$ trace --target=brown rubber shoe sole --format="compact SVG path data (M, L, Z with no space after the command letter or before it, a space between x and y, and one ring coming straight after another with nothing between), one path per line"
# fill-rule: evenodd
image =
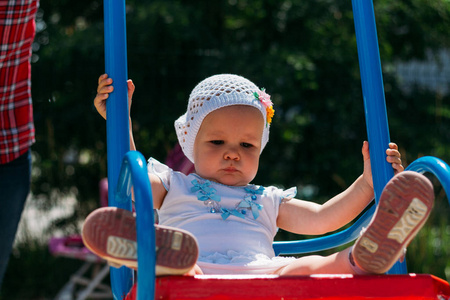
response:
M374 217L368 227L357 240L353 248L352 254L357 265L362 269L368 272L379 274L387 272L403 254L406 247L425 223L431 211L434 201L434 193L432 183L423 175L419 173L410 171L405 171L396 175L388 182L381 195Z
M83 226L82 233L83 241L86 247L94 253L108 261L112 266L126 266L137 270L137 249L136 226L136 218L132 212L118 208L112 207L104 207L94 211L87 217ZM179 275L187 273L196 263L198 256L198 249L197 242L194 236L188 232L180 229L159 225L155 225L156 259L156 275Z

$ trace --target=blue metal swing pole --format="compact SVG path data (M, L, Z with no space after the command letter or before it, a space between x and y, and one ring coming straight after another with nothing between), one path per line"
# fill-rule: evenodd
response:
M106 73L113 79L114 91L107 100L107 145L108 167L108 192L109 206L119 207L124 209L131 210L131 201L117 201L116 196L117 180L118 182L122 159L130 149L128 111L127 88L127 62L126 39L125 8L125 0L104 0L104 26L105 48L105 63ZM110 271L111 283L114 299L123 299L125 295L129 292L133 282L133 271L125 267L119 269L111 268Z
M386 109L382 74L375 19L374 10L372 0L352 0L353 11L361 78L364 102L366 121L370 152L372 173L375 195L375 199L377 203L384 187L394 174L391 166L386 160L386 156L385 152L390 141ZM398 263L387 273L392 274L406 273L406 263Z
M155 267L156 261L155 230L148 230L154 227L153 201L150 183L148 176L146 162L143 155L137 151L130 151L125 154L122 165L117 187L117 199L120 201L128 201L131 191L131 187L133 187L135 201L137 238L138 246L137 250L139 267L137 273L139 280L139 285L137 289L137 300L142 300L153 299L155 295Z

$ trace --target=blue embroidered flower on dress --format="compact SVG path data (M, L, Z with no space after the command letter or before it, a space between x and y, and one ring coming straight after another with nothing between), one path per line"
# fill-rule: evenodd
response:
M265 187L260 186L259 188L255 190L256 189L251 189L247 187L244 188L244 190L248 193L252 194L252 200L256 200L256 194L257 195L261 195L263 194L265 189L263 188ZM253 197L254 195L255 197Z
M258 199L257 195L262 195L264 192L264 187L260 186L259 188L255 189L250 188L246 186L244 189L246 193L243 200L238 203L234 209L222 208L219 202L221 201L221 197L216 194L217 190L211 187L211 182L207 179L203 184L198 180L192 180L193 187L191 187L191 192L197 192L197 199L204 202L204 203L209 209L209 213L221 213L222 220L225 220L231 215L241 218L245 218L249 209L252 213L255 220L259 217L259 212L264 206L256 202Z
M262 204L256 203L257 197L257 195L262 195L264 191L264 187L261 186L257 189L251 189L246 187L245 190L249 195L245 196L243 201L242 201L238 204L238 208L241 208L250 209L255 220L259 217L259 210L262 210L263 206ZM242 213L246 213L245 209L244 211L243 209Z
M231 215L233 215L240 218L245 218L245 214L242 213L236 210L229 210L225 208L222 208L222 213L221 215L223 220L225 220Z
M220 196L214 194L218 191L217 190L211 187L210 188L211 183L208 179L202 184L200 184L198 180L193 180L191 183L195 186L191 188L192 193L198 191L197 195L198 199L199 200L204 201L209 199L220 202Z
M210 208L210 212L213 213L220 212L221 208L219 204L217 203L221 201L221 200L220 196L216 195L217 190L211 187L210 188L211 182L207 179L202 185L198 180L194 180L190 182L194 185L191 189L192 192L197 192L198 190L197 196L198 200L203 201L204 201L204 204Z
M264 206L253 201L246 200L239 202L238 208L242 208L251 209L254 219L257 219L259 216L259 211L257 210L262 210L263 207Z
M258 199L257 195L262 195L264 192L264 187L260 186L258 189L254 189L247 187L244 188L246 194L241 202L239 202L234 210L230 210L222 208L222 217L225 221L230 215L238 216L236 217L244 218L247 213L247 209L251 211L254 219L256 220L259 216L259 212L264 206L256 202Z

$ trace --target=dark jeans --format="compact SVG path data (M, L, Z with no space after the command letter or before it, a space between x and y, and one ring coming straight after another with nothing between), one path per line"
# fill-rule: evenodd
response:
M0 287L1 287L3 279L7 266L18 226L27 197L30 191L31 171L31 155L30 150L15 160L7 164L0 165Z

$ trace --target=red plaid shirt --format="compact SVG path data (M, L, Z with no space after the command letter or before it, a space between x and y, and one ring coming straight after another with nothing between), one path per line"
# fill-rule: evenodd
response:
M2 164L10 162L26 152L35 141L32 104L31 95L31 68L30 64L31 48L35 33L35 22L34 20L38 5L38 0L0 0L0 163Z

